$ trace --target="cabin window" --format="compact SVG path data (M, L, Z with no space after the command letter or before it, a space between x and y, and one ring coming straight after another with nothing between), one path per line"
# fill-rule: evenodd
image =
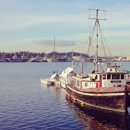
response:
M120 79L120 75L118 74L113 74L112 77L112 79Z
M124 79L124 74L121 74L121 79Z
M89 86L88 85L87 81L86 83L85 81L85 87Z
M77 86L79 86L79 80L77 80Z
M103 79L106 79L106 74L103 74Z
M74 78L74 84L76 87L76 80Z
M111 74L107 74L107 79L111 79Z

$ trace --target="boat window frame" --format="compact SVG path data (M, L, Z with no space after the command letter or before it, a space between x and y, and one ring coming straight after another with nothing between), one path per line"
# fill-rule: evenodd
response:
M72 80L74 81L74 85L76 86L76 79Z
M77 85L79 88L79 80L77 80Z
M121 74L120 77L122 79L125 79L125 74ZM123 75L123 78L122 77Z
M116 79L119 80L120 78L120 74L112 74L112 79Z
M98 75L96 75L95 78L96 81L98 79Z
M86 81L84 84L85 87L88 87L88 83Z
M107 74L107 79L110 80L111 80L112 77L111 74Z
M102 79L106 79L106 74L103 74Z

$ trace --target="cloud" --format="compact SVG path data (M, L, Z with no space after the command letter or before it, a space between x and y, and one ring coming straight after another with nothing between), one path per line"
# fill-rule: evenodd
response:
M82 27L86 28L88 25L88 20L87 20L89 12L86 7L86 10L76 13L74 11L70 10L70 13L66 13L69 11L64 11L61 13L57 13L58 11L55 13L49 13L46 9L45 13L36 13L28 14L30 13L22 14L9 14L11 13L4 14L0 14L1 15L0 20L0 28L3 29L19 29L23 28L32 27L40 24L41 25L55 26L65 28L65 27L74 28L78 28ZM125 26L129 26L129 22L130 20L128 12L130 11L128 7L126 5L122 5L127 8L121 12L120 7L116 8L118 9L109 8L107 14L107 22L102 22L101 25L103 24L103 27L110 29L111 28L122 28ZM94 13L94 17L95 15L95 11L93 11ZM116 20L115 18L116 15ZM120 21L122 22L119 22Z
M54 44L54 38L53 40L51 39L47 39L38 38L34 39L27 39L31 44L36 45L40 45L45 46L43 45L48 46L53 46ZM75 41L69 40L55 39L55 45L58 46L76 46L76 45Z
M23 50L27 48L34 51L39 50L42 48L48 51L51 50L50 47L51 45L53 49L54 41L52 38L54 35L60 39L56 38L55 43L57 47L57 50L61 51L61 46L68 51L72 49L77 50L84 44L88 43L89 30L88 17L89 12L87 9L87 7L97 9L95 8L103 9L107 10L107 21L100 20L100 24L104 35L107 42L114 49L118 51L118 47L123 48L123 45L127 50L129 44L130 38L129 39L130 33L130 25L129 23L130 19L129 14L130 10L129 5L130 7L130 3L128 0L124 2L124 1L120 2L116 0L114 2L111 0L101 1L91 0L93 1L83 0L82 2L78 0L72 1L62 1L56 0L55 2L52 0L48 1L44 0L41 0L37 3L36 0L13 0L9 1L9 0L4 1L0 0L0 23L1 37L0 35L1 42L1 46L3 43L7 45L4 49L5 51L7 48L11 49L9 45L13 47L18 50L18 48L15 48L15 45L19 44L23 45ZM93 20L90 21L92 29L95 21ZM95 17L96 13L93 9L93 17ZM99 14L99 18L101 18L105 15ZM22 47L19 47L19 51Z
M16 29L30 27L38 25L38 24L45 25L45 24L51 26L49 25L54 26L60 26L64 27L66 25L70 25L70 27L72 26L76 28L76 27L80 27L86 24L85 21L85 19L87 20L87 18L85 18L85 15L86 14L78 15L46 15L42 14L44 15L10 15L12 16L8 15L4 15L2 16L1 14L0 23L0 28L5 29Z

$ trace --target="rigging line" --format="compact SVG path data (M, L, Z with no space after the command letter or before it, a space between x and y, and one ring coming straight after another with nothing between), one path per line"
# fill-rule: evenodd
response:
M89 45L88 46L87 54L89 58L89 50L90 50L90 46L92 46L92 38L93 38L94 30L95 30L95 24L92 30L91 30L92 23L94 23L92 22L93 20L92 19L88 19L88 25L89 25L89 29L88 30L89 30L89 42L88 42ZM88 14L89 14L89 16L91 18L91 9ZM83 68L87 68L87 64L86 67ZM92 49L93 50L93 48ZM92 32L91 31L92 31ZM86 70L86 69L85 70Z
M89 19L87 20L91 22L87 22L89 23L89 34L91 34L91 29L92 23L93 23L91 19Z
M94 27L93 27L91 35L89 37L89 45L87 53L89 57L89 55L90 46L92 46L92 39L95 31L96 23L95 21ZM92 50L93 50L93 49L92 48Z
M91 28L93 21L92 23L93 19L91 19L91 13L92 13L90 9L89 13L90 11L88 20L89 30L89 36L91 33Z
M99 22L99 29L101 38L102 46L103 44L103 49L105 57L107 57L106 53L105 48L103 41L102 32L101 27ZM107 58L107 59L108 59L109 58Z
M91 22L88 18L88 29L90 35ZM91 9L88 14L88 17L91 17Z
M92 45L92 41L93 37L95 31L96 25L97 22L95 20L94 28L92 34L91 39L90 43L91 41L91 45ZM93 55L94 60L95 59L96 59L96 56L94 50L93 52L93 48L92 47ZM95 57L95 58L94 58L94 57Z
M92 35L89 35L89 45L87 53L89 57L90 46L91 48L92 46L92 50L93 54L92 52L93 56L94 57L95 57L94 54L95 55L93 50L92 41L94 34L96 26L96 20L95 23L93 27L92 32L90 34ZM87 65L85 69L86 71L87 67Z
M108 50L111 57L113 57L113 56L108 46L103 33L101 30L102 34L102 35L106 44L106 46ZM112 60L111 59L111 61L112 61Z
M89 54L90 48L92 45L92 39L95 31L96 23L96 21L94 25L91 33L89 33L89 44L87 54L89 58ZM87 64L85 68L84 66L85 70L87 70ZM93 52L93 47L92 50ZM94 51L93 54L94 56ZM91 34L91 35L90 36L90 34Z

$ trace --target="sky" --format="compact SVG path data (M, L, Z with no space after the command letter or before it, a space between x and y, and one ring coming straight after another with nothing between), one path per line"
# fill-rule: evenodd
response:
M54 51L54 40L55 42L55 51L60 52L69 52L73 51L83 53L88 53L89 35L94 25L94 21L87 18L96 18L96 10L88 10L91 9L107 10L105 11L99 11L99 18L108 20L100 20L100 25L106 42L102 43L108 45L111 52L113 56L130 56L130 7L130 1L128 0L84 0L0 0L0 52L17 52L21 51L38 52L43 52L48 53ZM91 51L94 51L95 44L94 44L96 40L93 40L92 47ZM99 47L99 53L105 51ZM93 37L97 36L95 33Z

